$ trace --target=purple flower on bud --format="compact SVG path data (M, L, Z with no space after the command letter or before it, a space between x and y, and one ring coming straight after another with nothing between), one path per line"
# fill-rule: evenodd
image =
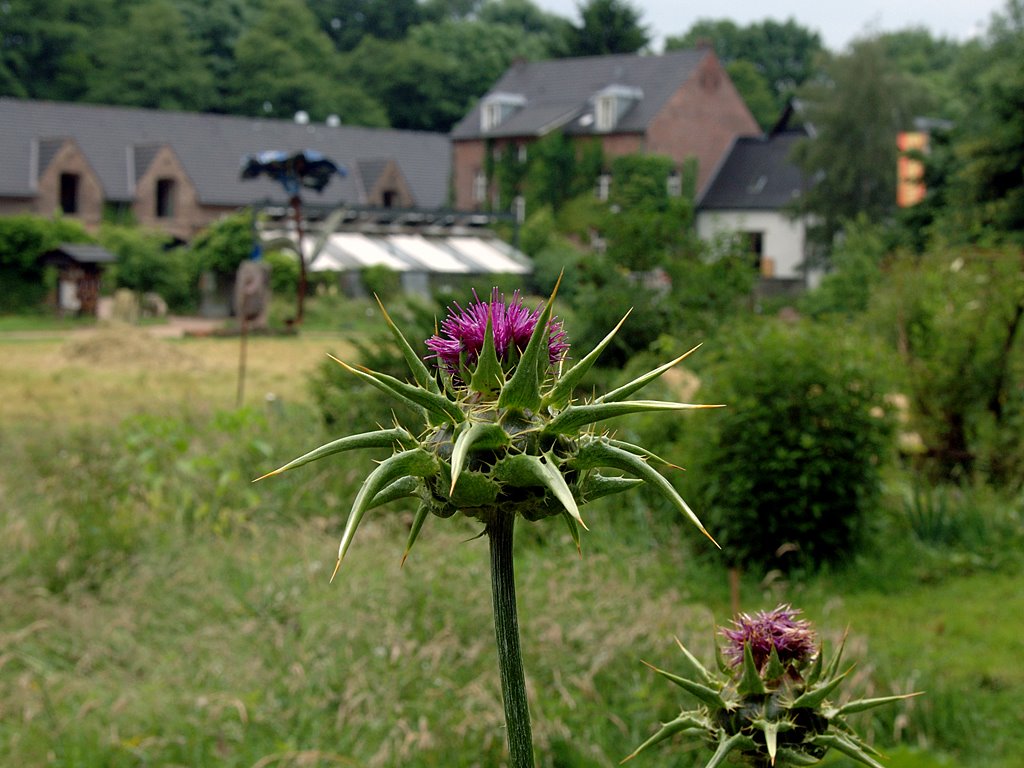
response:
M490 317L497 356L506 369L516 361L527 345L541 314L541 307L531 311L523 305L520 294L516 290L507 304L503 294L493 287L490 301L481 301L474 290L475 301L465 309L455 301L441 325L441 332L426 341L427 347L434 353L431 357L452 376L460 376L462 364L471 368L479 358L484 344L488 317ZM548 353L549 362L554 366L563 360L569 347L562 324L556 317L549 322Z
M764 669L774 648L780 661L788 667L801 668L814 657L816 650L816 635L806 620L795 618L802 612L787 605L781 605L770 611L762 611L753 615L741 614L732 622L735 627L721 630L721 634L729 641L722 652L734 667L742 665L744 658L744 647L749 644L755 665L759 671Z

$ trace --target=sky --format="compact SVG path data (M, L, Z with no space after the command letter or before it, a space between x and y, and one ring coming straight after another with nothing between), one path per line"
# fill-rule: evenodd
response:
M660 51L664 37L683 33L698 19L729 19L742 26L763 21L767 18L782 22L792 18L800 25L820 34L826 48L840 52L854 39L875 32L886 32L924 25L934 36L963 40L984 31L993 12L1002 11L1006 6L1005 0L862 0L840 2L833 0L774 0L770 5L760 0L733 0L727 4L687 3L680 0L631 0L633 6L642 11L642 21L652 32L655 51ZM534 0L539 7L575 21L579 20L577 0Z

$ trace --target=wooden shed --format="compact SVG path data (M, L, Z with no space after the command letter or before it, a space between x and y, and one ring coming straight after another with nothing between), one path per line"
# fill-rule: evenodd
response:
M58 282L56 302L58 311L62 314L97 315L101 275L105 265L116 262L117 257L98 245L64 243L54 249L43 254L40 258L41 265L56 267L58 271Z

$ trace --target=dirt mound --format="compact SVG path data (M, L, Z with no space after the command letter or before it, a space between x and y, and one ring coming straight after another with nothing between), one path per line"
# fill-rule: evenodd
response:
M120 324L105 327L75 335L62 345L61 353L67 360L82 364L99 366L142 365L164 369L199 368L202 362L168 341L154 337L142 329Z

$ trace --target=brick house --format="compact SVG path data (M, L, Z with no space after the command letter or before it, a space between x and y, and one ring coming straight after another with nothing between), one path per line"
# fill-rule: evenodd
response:
M697 191L701 191L737 135L759 135L759 127L712 50L702 49L667 53L661 56L615 55L515 63L451 131L455 208L467 210L484 207L494 201L495 190L486 177L488 150L498 155L511 143L519 149L519 156L524 158L532 141L557 130L574 139L599 139L606 158L639 152L666 155L680 166L689 158L697 159Z
M443 208L447 202L451 143L443 134L129 108L0 98L0 214L31 213L48 216L60 211L93 229L106 217L129 215L140 224L161 229L185 242L221 215L259 200L284 205L288 201L280 186L266 179L240 181L239 172L242 156L272 149L291 151L314 148L348 169L346 178L336 178L321 194L307 192L307 201L333 207L341 204L403 208Z

